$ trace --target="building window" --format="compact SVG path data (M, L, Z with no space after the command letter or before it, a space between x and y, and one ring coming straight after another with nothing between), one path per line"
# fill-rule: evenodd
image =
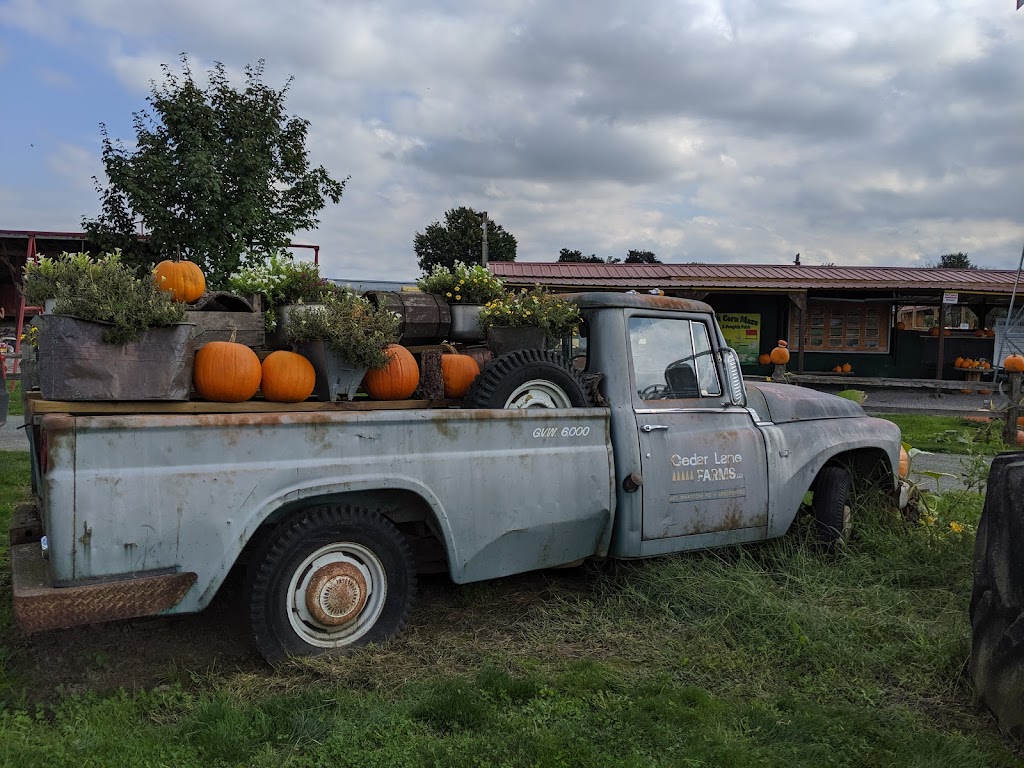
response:
M878 352L883 353L888 351L890 307L886 304L821 303L809 302L804 322L804 349L808 352ZM799 339L798 313L792 313L790 320L790 339Z

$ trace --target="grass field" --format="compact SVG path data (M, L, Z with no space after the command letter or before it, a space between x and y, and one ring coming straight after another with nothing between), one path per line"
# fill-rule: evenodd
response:
M995 419L988 422L974 422L955 417L903 414L878 414L879 417L896 423L900 428L903 435L903 441L918 449L935 453L974 453L978 455L992 456L1000 452L1012 449L1005 446L1001 438L1002 422Z
M971 581L972 532L982 505L980 496L965 493L943 497L934 525L903 523L869 500L858 501L859 537L844 553L826 558L804 544L805 527L774 543L613 566L596 566L460 587L440 582L439 597L414 615L410 628L396 642L341 658L238 672L170 667L158 672L159 684L113 691L42 692L33 687L31 641L17 637L11 626L9 577L4 546L0 586L0 764L24 766L492 766L924 766L1024 766L999 736L990 716L975 710L964 670L970 642L967 612ZM0 453L0 523L28 490L26 454ZM111 666L127 662L132 649L96 662ZM964 532L950 530L953 511ZM76 663L76 649L67 648L67 662Z
M8 390L10 395L8 415L22 415L24 411L21 395L21 381L12 381L8 383Z

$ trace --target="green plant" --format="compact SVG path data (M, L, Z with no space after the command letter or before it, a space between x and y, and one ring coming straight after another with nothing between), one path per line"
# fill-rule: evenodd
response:
M141 279L122 261L118 252L103 254L94 260L86 253L62 254L45 268L53 271L43 275L26 273L26 294L37 298L37 291L49 290L49 279L55 279L56 283L52 297L56 298L55 313L73 316L83 320L108 323L112 326L103 333L102 339L108 343L121 344L139 339L139 334L151 328L182 322L185 318L185 309L167 292L160 289L150 274Z
M479 322L483 329L496 326L518 327L535 326L543 328L548 337L554 339L570 334L578 325L580 318L578 307L570 301L558 297L542 287L538 286L528 290L524 289L507 293L485 304L480 313Z
M503 295L504 285L501 279L493 275L484 267L478 264L469 266L462 262L456 262L452 268L437 263L429 272L417 281L417 285L421 291L441 296L450 304L484 304Z
M36 261L27 262L23 271L24 278L23 291L26 302L31 305L42 305L46 299L56 298L59 285L67 288L73 295L81 284L93 282L103 271L121 263L121 255L119 250L100 256L94 260L88 252L70 253L65 251L53 258L42 256Z
M320 276L318 264L310 262L296 261L287 251L271 254L264 263L242 268L229 278L228 284L230 291L243 295L261 294L265 303L265 323L268 331L274 330L278 324L275 307L288 304L320 303L326 294L335 292L339 289L328 280Z
M385 309L376 307L364 298L347 289L324 293L321 307L312 307L292 313L288 327L288 339L294 345L323 339L343 359L356 367L379 368L386 366L389 358L385 351L389 345L397 342L399 321L395 314Z

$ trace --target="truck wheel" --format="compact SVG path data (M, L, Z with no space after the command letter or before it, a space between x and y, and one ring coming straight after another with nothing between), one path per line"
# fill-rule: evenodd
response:
M404 537L389 520L366 510L343 505L312 508L281 525L256 552L247 579L247 594L252 629L258 650L271 663L281 662L291 655L313 655L343 650L392 638L404 628L416 592L416 576L411 552Z
M835 466L829 466L822 469L817 480L813 496L812 510L816 537L825 548L831 551L837 549L841 542L848 540L851 528L851 515L849 500L851 480L849 472L843 468Z
M465 398L466 407L474 408L519 409L530 408L558 408L587 407L593 404L582 377L559 353L549 350L528 349L509 352L497 358L487 365L476 378Z

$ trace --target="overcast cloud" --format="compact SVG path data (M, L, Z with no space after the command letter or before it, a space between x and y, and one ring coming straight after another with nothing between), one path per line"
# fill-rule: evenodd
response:
M238 0L0 0L0 83L7 108L0 132L5 171L0 175L0 228L73 230L99 207L90 176L101 173L99 121L116 137L132 139L131 112L144 107L150 81L185 50L197 74L220 60L234 73L260 58L266 59L265 83L277 88L294 75L287 108L311 121L309 148L313 161L350 180L341 204L324 209L320 227L295 239L320 244L326 275L357 279L413 279L418 273L412 243L414 233L459 204L486 211L519 239L519 261L555 261L562 246L619 258L630 248L653 250L665 262L790 263L797 252L810 264L921 266L943 253L965 251L981 266L1016 268L1024 239L1024 17L1011 0L835 2L805 0L514 2L447 0L437 3Z

